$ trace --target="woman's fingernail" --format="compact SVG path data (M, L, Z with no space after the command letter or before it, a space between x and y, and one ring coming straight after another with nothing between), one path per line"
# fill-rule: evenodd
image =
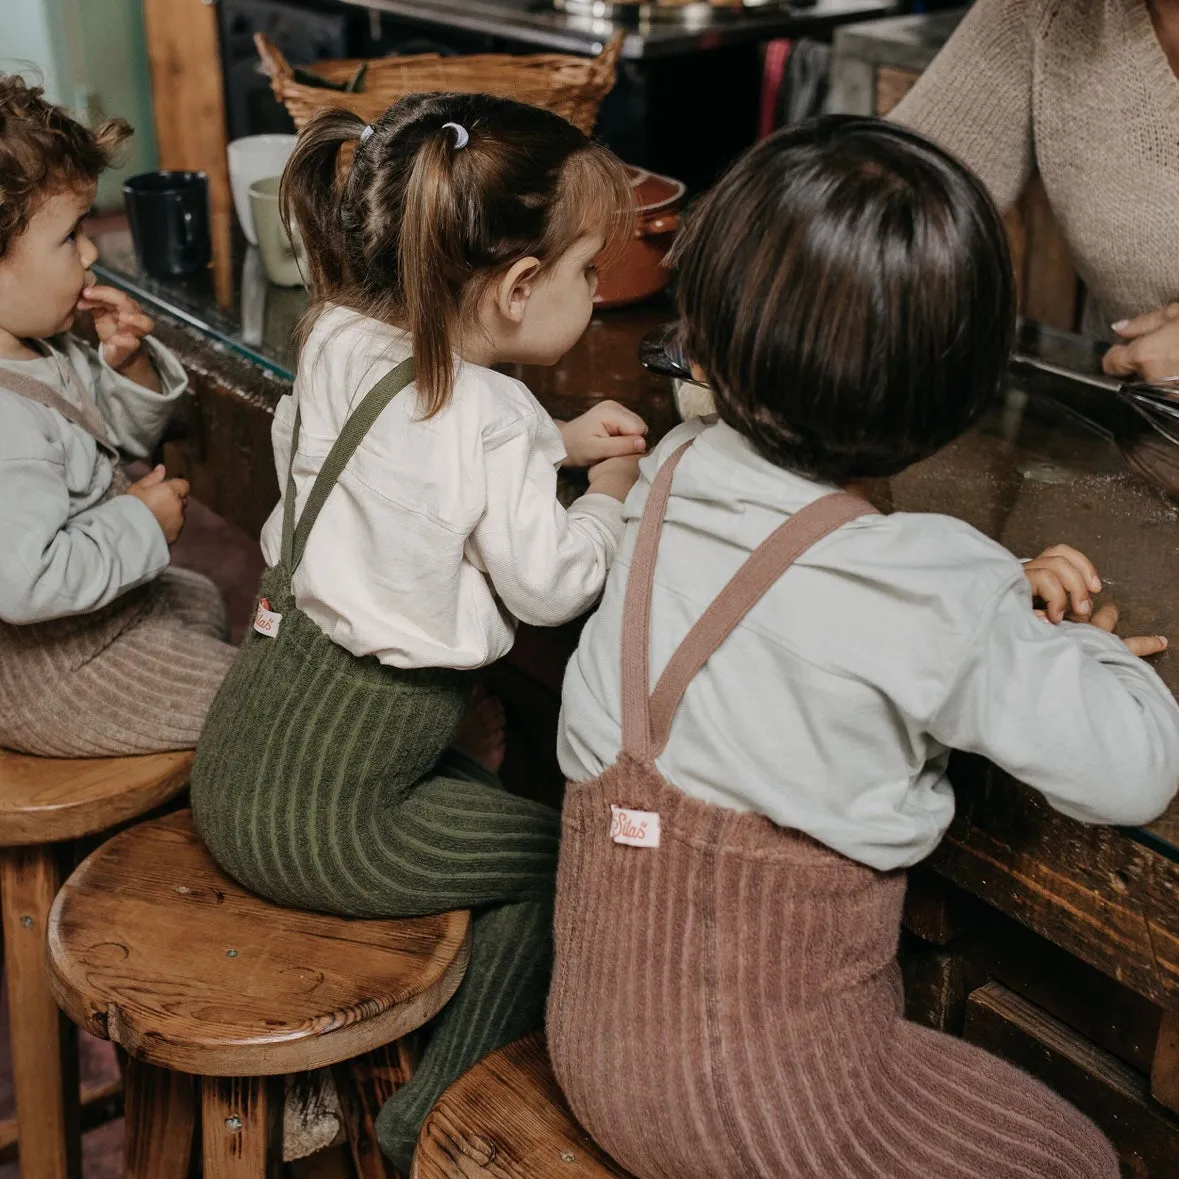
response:
M1168 641L1166 637L1161 635L1156 635L1156 639L1161 643L1164 648L1168 646Z
M1102 583L1098 577L1092 577L1089 581L1089 588L1094 592L1100 592L1102 588Z
M1112 324L1111 329L1119 334L1124 331L1124 329L1128 327L1130 322L1128 319L1122 319Z

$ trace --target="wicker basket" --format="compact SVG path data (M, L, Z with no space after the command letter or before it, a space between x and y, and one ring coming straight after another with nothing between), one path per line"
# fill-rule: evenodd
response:
M543 107L558 113L587 134L592 133L601 101L613 87L624 36L621 32L606 45L599 56L591 59L557 54L519 56L496 54L446 57L434 53L369 60L362 93L349 93L296 82L293 69L270 39L263 34L255 34L255 43L277 99L285 104L297 127L302 127L316 111L326 106L346 107L372 123L395 101L412 93L429 92L488 93ZM357 60L321 61L305 68L333 83L345 84L365 62Z

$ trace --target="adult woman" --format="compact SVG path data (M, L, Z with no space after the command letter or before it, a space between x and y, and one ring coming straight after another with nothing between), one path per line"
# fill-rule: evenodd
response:
M1105 357L1107 372L1156 378L1179 374L1179 90L1179 0L978 0L940 55L893 116L941 143L976 170L1003 209L1017 200L1034 169L1038 169L1078 269L1102 318L1122 339Z

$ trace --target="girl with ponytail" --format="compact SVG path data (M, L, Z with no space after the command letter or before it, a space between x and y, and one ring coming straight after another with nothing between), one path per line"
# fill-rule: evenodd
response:
M210 713L191 782L197 825L220 865L243 884L279 903L359 917L419 916L455 909L474 910L469 968L441 1015L415 1077L388 1102L377 1125L382 1149L407 1174L420 1124L439 1093L486 1053L542 1025L550 969L552 910L559 818L550 808L505 793L495 777L503 758L503 711L493 699L474 697L474 673L510 650L517 622L557 626L588 610L600 594L622 532L622 502L635 479L646 427L636 415L610 402L569 423L554 423L523 384L493 369L498 363L554 363L580 338L591 316L596 260L611 239L628 231L629 186L619 161L553 113L485 95L425 94L400 101L370 127L345 110L325 110L305 127L282 181L283 214L307 244L311 301L293 393L278 408L272 433L282 499L262 533L267 564L255 623ZM566 510L556 499L556 469L561 464L589 466L589 492Z

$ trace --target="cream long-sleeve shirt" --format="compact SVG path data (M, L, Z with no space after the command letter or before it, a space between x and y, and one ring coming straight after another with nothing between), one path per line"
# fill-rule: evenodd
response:
M169 549L163 533L147 505L133 496L119 495L106 499L113 477L112 462L90 434L52 409L0 387L0 621L21 625L95 611L130 589L159 575L170 564ZM66 374L70 368L99 407L112 443L130 458L145 458L156 444L178 399L188 390L187 376L176 358L153 338L143 341L160 376L161 392L154 392L113 371L94 348L68 335L45 341L46 356L28 361L0 360L0 366L47 384L72 404L78 405L78 393Z
M934 849L953 817L954 797L945 772L950 748L978 752L1042 793L1053 807L1081 821L1130 824L1160 815L1179 786L1179 707L1159 677L1116 638L1091 626L1047 623L1034 615L1023 567L1015 557L962 521L937 514L898 513L857 519L811 548L770 590L690 683L657 766L670 782L694 798L767 816L781 826L801 830L851 858L882 870L912 865ZM638 522L657 466L687 437L699 436L677 469L658 556L651 614L651 687L689 629L754 548L784 520L829 489L771 465L729 426L695 421L675 429L643 463L643 475L626 503L627 531L600 608L590 620L566 672L558 751L563 771L575 782L594 777L617 758L620 742L620 675L623 599Z
M373 655L390 666L475 668L494 661L511 649L517 620L541 626L561 624L588 610L599 596L622 533L621 503L601 494L584 495L567 510L557 501L557 467L566 455L558 428L523 383L487 368L458 361L452 402L430 420L421 419L415 384L402 391L379 416L325 502L292 583L297 605L333 640L357 656ZM272 432L277 473L284 498L296 401L301 415L300 441L294 464L297 512L301 512L313 481L350 412L380 377L411 354L411 342L406 333L338 306L321 315L304 347L292 396L280 401ZM282 501L261 534L268 565L280 559Z
M981 177L1002 209L1014 204L1037 167L1078 271L1109 321L1150 311L1179 297L1179 83L1156 36L1146 0L977 0L941 53L890 117L927 135L960 157Z

